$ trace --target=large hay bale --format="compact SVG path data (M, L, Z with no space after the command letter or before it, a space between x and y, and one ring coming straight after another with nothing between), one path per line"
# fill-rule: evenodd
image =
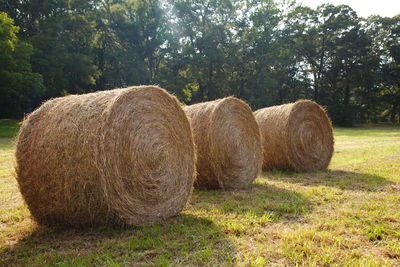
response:
M136 225L150 223L175 214L182 210L190 195L195 172L195 155L193 137L189 121L176 98L172 96L163 89L152 86L140 86L81 95L73 95L49 100L25 119L17 137L16 158L16 172L20 190L34 218L41 224L60 224L73 226L94 225Z
M300 171L321 170L326 169L332 156L333 150L333 141L332 124L324 109L315 102L308 100L300 100L293 103L270 107L261 109L254 112L255 117L260 127L261 135L263 146L263 170L279 169Z
M214 189L218 188L225 189L232 189L241 188L250 183L256 178L260 171L262 161L260 131L250 108L246 103L234 97L228 97L222 99L206 102L184 107L184 110L191 120L194 138L197 149L197 176L194 183L195 187Z

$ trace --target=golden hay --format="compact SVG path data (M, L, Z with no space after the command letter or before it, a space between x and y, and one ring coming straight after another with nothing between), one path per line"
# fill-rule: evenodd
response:
M175 214L182 210L188 199L192 188L195 171L195 155L193 138L189 121L176 99L163 89L153 86L140 86L81 95L72 95L48 101L26 118L17 138L16 159L16 172L20 190L34 218L41 224L59 224L72 226L97 225L138 225L153 222Z
M225 189L232 189L241 188L248 184L252 183L261 169L262 157L260 131L250 108L246 103L234 97L228 97L222 99L206 102L184 107L184 110L191 120L194 138L197 149L197 177L194 183L195 187L214 189L218 188Z
M260 109L254 112L255 117L260 127L263 146L263 170L280 169L284 170L289 169L298 171L322 170L327 168L333 153L333 141L332 124L324 109L315 102L308 100L300 100L293 103Z

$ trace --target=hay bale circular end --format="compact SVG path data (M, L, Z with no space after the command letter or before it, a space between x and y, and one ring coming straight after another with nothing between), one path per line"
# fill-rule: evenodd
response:
M72 95L51 100L45 103L25 119L17 137L16 160L16 172L20 190L34 218L41 224L59 224L75 226L92 225L138 225L154 222L177 213L185 206L192 188L195 170L195 157L194 144L190 124L177 99L163 89L153 86L140 86L93 93L84 95Z
M234 97L228 97L222 99L206 102L184 107L186 114L190 117L197 151L197 170L198 174L193 185L198 188L210 188L233 189L242 188L251 183L258 175L262 164L261 142L259 128L249 106L241 100Z
M331 159L333 152L333 135L331 122L324 109L316 103L310 100L300 100L294 103L270 107L258 110L254 113L261 130L263 149L263 170L280 169L290 169L300 171L322 170L327 168Z

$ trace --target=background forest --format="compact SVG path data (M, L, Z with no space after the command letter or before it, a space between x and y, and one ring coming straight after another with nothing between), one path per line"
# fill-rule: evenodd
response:
M0 118L19 118L32 111L46 99L63 95L88 92L142 84L157 84L174 94L184 103L189 104L234 95L247 101L253 109L290 102L302 98L312 99L326 107L335 125L352 125L357 123L386 122L399 123L400 111L400 15L391 18L375 16L360 18L350 6L323 5L314 10L289 1L277 2L266 0L125 0L0 0Z

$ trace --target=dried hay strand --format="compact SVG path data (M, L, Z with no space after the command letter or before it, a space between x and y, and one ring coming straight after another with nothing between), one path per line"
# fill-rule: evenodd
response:
M222 189L233 189L242 188L251 183L258 175L261 169L262 157L260 131L250 108L245 102L234 97L228 97L221 99L187 106L183 108L186 113L191 120L194 138L197 150L197 176L194 183L195 188Z
M151 86L141 86L79 95L71 95L47 101L25 119L17 137L16 158L16 177L23 197L37 223L48 225L59 224L69 226L117 225L137 225L151 223L165 217L175 215L183 209L191 193L195 172L195 154L193 137L189 121L176 98L159 87Z
M260 127L263 146L263 170L269 170L274 169L302 171L321 170L326 169L329 163L333 153L333 141L332 124L324 109L315 102L308 100L300 100L293 103L270 107L261 109L254 112L255 117Z

